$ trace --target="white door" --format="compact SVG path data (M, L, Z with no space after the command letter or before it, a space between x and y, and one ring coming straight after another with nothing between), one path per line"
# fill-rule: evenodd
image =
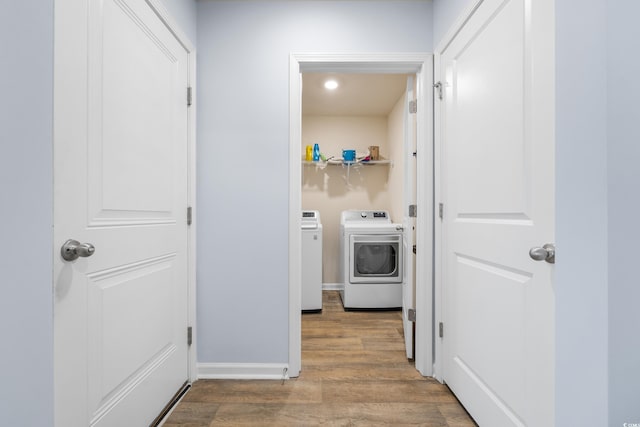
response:
M187 234L186 215L187 193L187 53L144 0L116 0L90 1L56 0L55 32L54 155L54 286L55 426L141 426L150 424L188 379L187 308ZM95 245L94 255L64 262L58 250L68 238Z
M403 185L404 213L403 223L404 233L404 272L402 298L403 306L402 305L404 337L407 358L413 360L415 356L415 302L416 258L413 250L416 240L416 229L417 223L415 214L410 212L410 206L417 206L416 195L417 166L416 157L416 114L410 109L410 103L416 101L415 77L410 75L407 79L404 120L404 181ZM414 314L410 316L410 309Z
M554 36L553 0L484 0L442 53L440 70L444 88L442 153L444 218L443 222L444 352L444 379L480 426L552 426L554 422L554 320L553 264L530 259L529 249L554 242Z

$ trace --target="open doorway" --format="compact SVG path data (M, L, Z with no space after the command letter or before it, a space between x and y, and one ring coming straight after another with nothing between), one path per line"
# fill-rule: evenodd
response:
M344 279L341 274L339 231L341 211L349 209L387 211L392 221L401 223L403 214L404 124L407 74L304 73L302 77L303 84L302 103L302 154L317 143L325 161L303 161L301 189L303 210L319 210L323 228L323 286L329 289L342 289ZM351 163L342 160L342 149L353 149L356 153L355 161ZM334 89L324 89L324 83L335 81L339 86ZM371 154L369 147L377 147L377 153Z
M305 133L305 138L317 138L320 132L327 130L330 121L344 122L339 115L320 114L310 119L309 109L303 113L302 85L316 84L314 78L321 78L327 73L342 75L352 85L358 84L349 75L367 75L373 79L382 75L394 75L402 80L402 94L407 89L407 75L415 75L415 83L411 82L411 87L415 86L415 100L424 107L415 114L417 142L424 148L417 158L417 206L423 213L419 218L423 227L416 237L416 244L425 248L416 265L416 349L415 353L416 367L423 375L431 375L432 366L431 273L432 173L432 168L427 166L432 164L431 123L431 104L424 99L431 99L431 55L315 55L293 54L291 60L291 81L290 212L289 270L290 274L290 347L289 376L297 376L301 366L300 290L301 265L300 248L300 214L303 208L303 186L321 188L331 194L304 194L305 203L309 203L307 198L321 198L333 195L339 206L330 206L334 210L368 207L356 204L347 191L362 192L361 200L368 199L372 209L379 209L375 204L386 198L384 203L391 210L391 197L389 193L391 161L380 167L367 166L353 175L341 165L333 171L310 174L303 179L303 146L312 142L303 140L302 126L304 120L313 130ZM343 145L356 143L327 137L324 150L328 156L341 156L343 147L362 151L372 145L383 145L362 141L357 148ZM335 254L338 237L337 229L339 216L333 212L321 221L333 224L325 228L327 237L332 237L326 252ZM333 257L328 259L325 282L339 288L341 282L337 257L332 261ZM393 205L399 216L394 222L404 223L405 211L409 210L401 202ZM404 190L404 178L402 174L395 178L399 183L394 185L401 201ZM407 151L403 141L399 152ZM385 127L389 127L387 116L384 117ZM400 96L393 100L394 107L398 103ZM403 252L413 252L411 245ZM370 120L360 117L356 121ZM312 107L319 111L323 106ZM401 101L403 109L407 103ZM376 120L371 120L373 127Z
M417 223L410 206L416 206L416 120L415 99L415 74L303 73L302 78L302 232L303 236L302 301L302 363L305 371L324 354L337 363L341 357L348 361L357 360L368 363L371 358L383 358L373 351L383 345L388 359L395 350L394 364L414 357L414 323L411 316L415 309L415 254L413 250ZM333 353L334 346L342 347L340 352ZM354 156L353 160L348 159L350 151ZM359 313L341 313L355 310Z

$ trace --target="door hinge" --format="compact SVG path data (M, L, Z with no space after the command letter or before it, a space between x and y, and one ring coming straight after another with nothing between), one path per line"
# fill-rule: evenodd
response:
M412 115L413 114L417 113L417 100L411 100L413 101L409 101L409 111Z
M190 325L187 329L187 342L188 346L191 346L193 341L193 331L191 326Z
M417 245L414 244L412 249L413 253L413 254L417 254Z
M187 106L191 106L192 104L192 87L188 86L190 87L187 87Z
M416 320L416 310L414 309L408 309L407 313L408 321L415 322Z
M414 204L410 204L408 208L408 215L413 218L417 217L417 205Z
M192 223L192 208L193 207L189 206L187 208L187 224L189 227Z
M444 329L443 322L440 322L439 325L439 337L442 338L443 338L444 333Z
M443 203L439 203L439 218L442 219L443 219L444 211L444 207Z
M443 86L441 82L437 82L432 86L437 90L438 97L441 101L443 98Z

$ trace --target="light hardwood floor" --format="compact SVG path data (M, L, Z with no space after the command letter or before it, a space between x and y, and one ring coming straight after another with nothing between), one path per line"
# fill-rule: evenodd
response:
M470 427L476 426L447 387L432 379L422 377L405 355L400 311L344 312L337 291L324 291L323 296L323 313L302 315L302 370L299 378L284 381L200 380L195 383L163 425L167 427L238 426L242 425L265 426L372 426L376 425L405 426L413 425L426 426Z

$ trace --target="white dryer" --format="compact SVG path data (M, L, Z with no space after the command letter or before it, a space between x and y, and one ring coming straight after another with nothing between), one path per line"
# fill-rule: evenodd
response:
M344 288L341 292L342 301L345 309L389 309L402 307L403 257L403 225L392 223L388 211L367 211L349 210L342 212L340 228L341 262L341 276L344 281Z
M302 275L301 298L301 305L302 311L318 311L322 310L322 278L323 260L322 256L323 248L322 236L323 232L323 228L320 219L320 215L318 211L303 211L301 220L302 244L301 252L302 260Z

